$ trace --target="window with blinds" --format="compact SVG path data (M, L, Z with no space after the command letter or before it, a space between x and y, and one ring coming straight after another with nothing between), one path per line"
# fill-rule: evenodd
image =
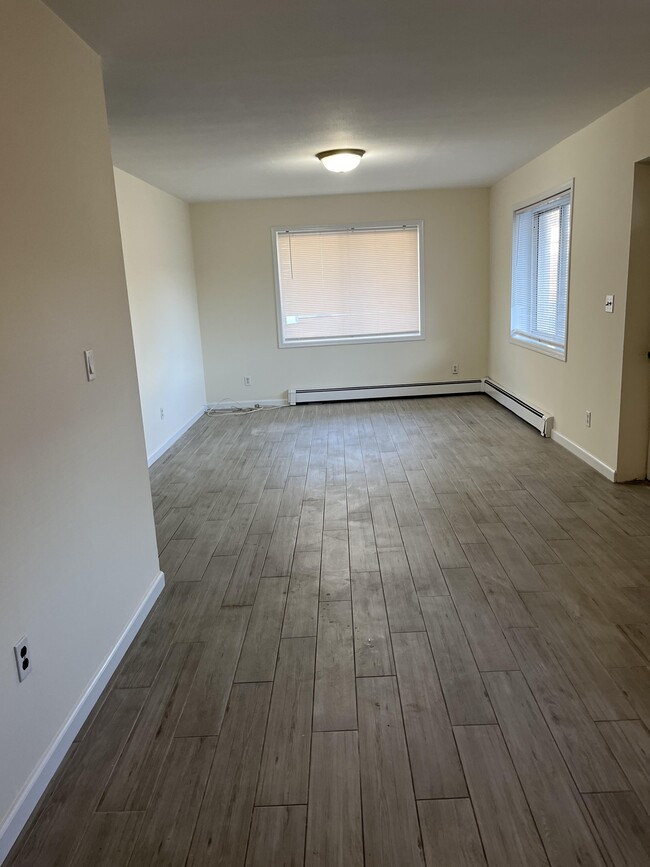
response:
M547 198L514 211L511 311L511 337L513 341L564 360L566 356L569 263L572 195L572 186L567 186Z
M417 339L423 338L421 268L422 222L374 226L357 226L274 230L279 338L281 347Z

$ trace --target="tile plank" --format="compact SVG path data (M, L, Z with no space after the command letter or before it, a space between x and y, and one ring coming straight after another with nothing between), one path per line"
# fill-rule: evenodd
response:
M417 596L404 549L379 550L379 564L390 628L391 632L402 632L423 631L424 625Z
M250 615L250 608L222 608L215 620L214 636L205 645L197 670L175 733L177 737L184 737L218 735L220 730L222 721Z
M585 795L584 799L591 814L599 829L609 855L616 867L648 867L650 863L650 826L647 815L636 796L630 792L617 792Z
M313 731L340 731L357 728L354 656L352 624L352 610L350 601L321 602L319 607L318 630L316 656L313 720Z
M542 837L550 863L559 867L568 864L605 865L592 831L596 831L586 812L552 736L526 683L522 672L490 672L483 675L511 756L538 828L543 829Z
M444 569L444 575L451 592L452 598L474 655L477 666L480 671L515 669L518 667L501 628L472 570L468 569Z
M214 755L217 738L200 738L174 739L166 758L152 798L152 803L145 815L130 864L137 867L184 867L187 857ZM84 864L95 863L89 860Z
M140 715L117 762L98 808L101 812L144 811L148 807L160 768L166 755L203 654L204 646L199 643L189 644L173 644L150 690Z
M353 611L355 660L355 669L357 677L394 674L392 647L381 579L379 572L353 572L351 576L352 605Z
M508 632L508 637L530 688L580 791L584 792L626 790L629 785L601 736L597 728L540 632L535 629L513 629Z
M481 835L490 867L546 867L548 862L517 775L498 725L456 727L454 731Z
M270 806L268 807L256 807L253 814L248 852L245 867L303 867L304 861L306 818L307 806Z
M268 534L256 536L249 533L245 541L234 568L230 582L223 600L223 605L230 606L252 606L254 602L271 538Z
M134 848L144 814L140 812L127 812L123 813L94 813L70 867L86 867L91 864L95 867L119 867L128 864Z
M379 570L377 555L377 551L372 521L369 513L365 514L360 513L350 517L348 523L350 568L352 572L373 572Z
M331 731L327 732L315 732L312 737L312 748L305 867L329 867L333 865L344 865L348 867L363 867L364 862L363 853L358 738L357 731Z
M425 597L421 600L423 615L451 721L455 725L473 725L494 723L495 719L487 694L451 598L450 597Z
M439 509L421 509L422 517L439 564L443 568L459 568L466 567L468 563L462 548L443 510Z
M650 734L641 721L637 720L628 720L613 722L602 722L597 724L599 730L605 739L615 757L647 811L650 815Z
M534 625L534 621L492 549L488 544L464 546L464 550L477 579L502 628L517 627L528 627Z
M358 678L357 686L359 717L359 744L363 822L366 864L376 867L413 867L424 867L421 841L396 679L391 677Z
M452 731L436 669L426 633L398 633L393 636L393 644L399 689L416 799L455 798L467 796L467 791Z
M486 867L485 857L470 799L466 798L447 800L423 800L418 802L418 810L427 864L454 867Z
M11 863L11 867L68 867L83 834L90 822L116 760L119 756L145 700L147 691L139 688L122 690L112 689L84 740L78 745L58 777L58 782L27 832L24 840Z
M290 575L299 524L299 517L278 517L275 526L269 545L265 562L262 573L262 577L282 577Z
M501 523L496 524L492 523L478 525L498 558L516 590L526 592L544 591L547 589L539 574L505 526Z
M263 755L260 770L256 801L256 805L306 804L308 796L308 783L314 680L315 646L316 642L314 638L281 639Z
M449 595L449 591L442 574L441 570L430 542L429 536L424 526L415 526L411 527L403 527L401 531L403 542L417 594L421 596Z
M261 578L255 602L252 609L234 680L238 682L256 682L273 680L287 597L289 578Z
M187 860L187 867L236 867L244 864L248 836L271 693L271 685L267 683L234 684L224 719L222 732L219 738Z
M282 632L282 638L289 638L316 636L320 582L321 554L317 552L309 552L297 551L293 561Z
M635 714L630 705L608 672L594 655L583 637L552 594L526 594L526 604L581 699L594 720L621 719L633 718Z
M371 495L370 500L372 521L377 550L401 547L402 541L399 526L391 498L387 496L381 497Z

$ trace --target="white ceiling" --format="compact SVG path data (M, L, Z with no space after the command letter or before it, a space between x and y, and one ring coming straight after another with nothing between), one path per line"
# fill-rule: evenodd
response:
M191 201L489 184L650 84L650 0L307 0L47 0L48 5L102 55L115 165L167 191ZM368 155L351 175L331 175L314 158L315 151L344 146L365 148Z

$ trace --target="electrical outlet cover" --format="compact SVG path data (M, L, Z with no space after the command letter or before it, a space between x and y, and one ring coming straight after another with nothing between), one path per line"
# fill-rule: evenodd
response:
M19 679L21 682L30 674L32 669L31 658L27 637L23 637L14 647L14 651Z

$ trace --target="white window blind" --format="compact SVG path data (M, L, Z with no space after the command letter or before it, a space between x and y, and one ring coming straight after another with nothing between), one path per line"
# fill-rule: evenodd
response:
M566 355L569 263L572 189L568 188L542 200L514 212L511 310L511 338L515 341L563 359Z
M414 339L422 337L420 269L421 222L404 225L307 229L276 229L275 233L280 346L385 340Z

